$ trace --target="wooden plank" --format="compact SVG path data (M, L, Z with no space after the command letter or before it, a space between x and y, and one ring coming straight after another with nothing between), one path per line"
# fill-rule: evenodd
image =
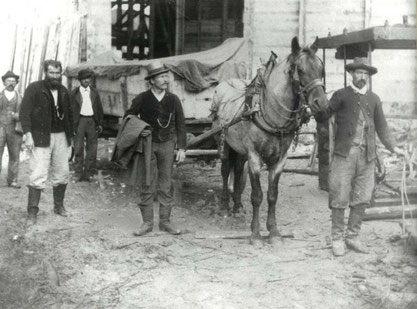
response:
M285 173L295 173L307 175L311 175L315 176L318 175L318 171L316 171L309 169L288 169L284 168L283 171Z
M207 231L198 231L196 232L194 237L197 239L246 239L250 237L251 233L248 229L248 231L238 230L209 230L211 231L205 230ZM286 238L294 238L294 236L292 232L288 231L281 231L281 237ZM262 231L260 232L262 237L268 237L269 233L268 231Z
M49 32L49 25L48 25L46 26L45 27L44 34L42 43L42 47L40 59L40 63L38 76L38 80L41 80L43 76L43 64L45 60L47 47L48 46Z
M363 220L367 221L368 220L373 220L394 219L398 219L402 218L403 208L404 207L391 206L386 206L384 207L379 207L367 208L365 212L365 215ZM417 215L417 205L413 204L414 205L406 206L404 208L405 212L407 218L411 216L416 217Z

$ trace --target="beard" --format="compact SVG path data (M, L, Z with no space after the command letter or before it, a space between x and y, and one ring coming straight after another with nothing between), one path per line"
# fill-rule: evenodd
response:
M62 78L60 77L61 78L56 78L46 77L46 81L50 87L52 89L56 89L60 87L58 86L60 86L62 82Z
M362 89L366 84L367 82L364 80L359 80L354 83L354 84L358 89Z

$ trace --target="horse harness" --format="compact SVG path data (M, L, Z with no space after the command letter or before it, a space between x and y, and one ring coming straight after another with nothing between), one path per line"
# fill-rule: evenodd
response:
M281 116L287 120L287 124L281 127L276 126L268 119L264 109L264 98L265 92L269 92L270 95L275 96L269 90L265 82L269 77L275 64L276 55L273 52L264 72L258 71L257 75L247 87L247 93L249 93L249 100L247 99L245 103L245 110L242 116L237 117L227 124L222 127L222 132L220 136L220 151L223 152L224 148L225 133L229 127L243 120L251 120L262 130L275 135L279 135L281 143L286 135L296 132L295 143L297 145L299 130L302 124L306 123L310 119L310 114L307 108L308 97L313 89L317 87L324 87L324 83L318 78L311 81L307 84L303 85L299 77L298 66L293 64L289 73L293 91L296 96L296 100L295 109L291 110L284 106L277 99L276 101L283 109L291 113L291 117ZM259 101L253 103L251 99L255 95L259 96ZM305 54L303 53L293 60L294 62Z

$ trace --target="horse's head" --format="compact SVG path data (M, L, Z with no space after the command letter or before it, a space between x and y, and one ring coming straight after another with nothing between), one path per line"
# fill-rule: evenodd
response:
M316 56L317 47L315 43L308 47L301 48L298 41L297 37L294 37L292 41L292 51L288 59L291 65L291 70L290 72L293 83L294 91L304 96L305 100L310 107L314 115L322 109L327 106L327 100L322 80L324 72L323 62Z

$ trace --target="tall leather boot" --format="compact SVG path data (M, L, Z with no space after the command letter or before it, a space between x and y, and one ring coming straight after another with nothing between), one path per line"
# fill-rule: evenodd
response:
M343 240L344 232L344 215L345 209L332 208L332 226L331 230L332 238L332 246L333 254L336 256L343 256L345 253L345 244Z
M54 213L64 217L65 217L69 216L64 206L64 200L67 184L60 184L52 188L54 189L53 190L54 208Z
M27 226L31 226L36 224L37 220L37 214L39 210L39 203L42 189L37 189L30 186L28 186L29 191L28 196L28 204L27 208L28 212L27 221Z
M175 226L172 222L170 222L171 211L172 207L160 204L159 213L159 227L161 231L165 231L173 235L177 235L181 234L181 230Z
M153 227L153 216L154 218L153 204L145 206L140 206L143 222L138 231L134 232L134 236L142 236L152 231Z
M350 249L360 253L369 253L369 251L363 243L359 239L359 234L361 227L362 221L365 211L367 204L361 204L351 208L349 216L347 231L346 236L346 246Z

